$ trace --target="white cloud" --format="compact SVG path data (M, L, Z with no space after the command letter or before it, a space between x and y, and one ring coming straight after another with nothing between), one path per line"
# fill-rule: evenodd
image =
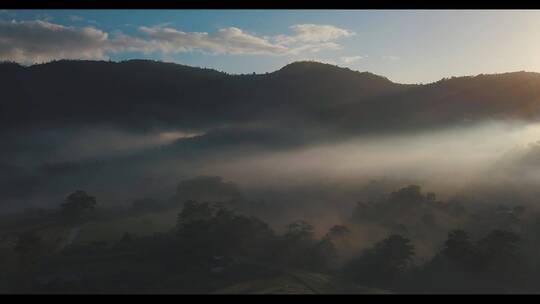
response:
M55 24L45 21L38 20L34 21L0 21L0 59L15 61L23 63L43 62L61 58L70 59L101 59L106 58L107 45L108 41L108 34L92 27L87 27L77 28Z
M361 60L365 58L364 56L344 56L340 58L340 59L343 63L348 64Z
M66 26L40 20L33 21L0 21L0 60L8 60L26 63L42 62L57 59L106 59L108 54L128 51L133 52L172 54L197 51L210 54L249 55L276 55L280 56L319 52L323 50L337 50L342 47L334 40L353 35L353 32L328 25L302 24L291 26L292 35L279 35L271 37L259 36L235 27L222 28L212 34L205 32L184 32L165 24L151 27L142 26L138 28L139 35L135 36L114 32L110 34L91 26L81 27ZM68 16L72 20L83 20L77 16Z
M354 35L354 32L343 29L330 25L302 24L298 24L290 27L294 34L295 35L279 35L274 38L278 43L287 45L300 42L307 43L316 43L327 42L335 40L340 38Z
M214 35L204 32L183 32L173 28L160 26L152 27L140 27L139 30L151 39L147 42L152 49L166 53L180 52L198 50L215 54L256 54L281 55L298 54L304 52L318 52L324 50L337 50L342 47L332 40L353 35L352 32L329 25L304 24L291 26L294 35L279 35L272 37L262 37L247 33L240 29L235 27L222 28Z
M283 54L289 50L285 47L277 44L273 44L266 39L247 33L236 27L231 27L219 29L217 33L213 35L205 32L184 32L168 27L141 27L138 29L150 39L144 41L147 45L146 49L152 51L159 51L165 53L177 53L197 50L214 54Z

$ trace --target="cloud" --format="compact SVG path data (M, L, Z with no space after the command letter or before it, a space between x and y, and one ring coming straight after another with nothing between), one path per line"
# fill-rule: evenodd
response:
M0 21L0 59L26 63L44 62L56 59L102 59L106 58L107 45L108 41L108 34L102 31L92 27L84 27L78 28L51 23L46 21L37 20L35 21Z
M363 56L344 56L339 59L344 63L349 64L360 60L366 58Z
M294 34L289 36L285 35L280 35L274 38L278 43L286 45L300 42L307 43L320 43L332 41L344 37L348 37L354 35L354 32L336 27L331 25L302 24L297 24L290 27Z
M184 32L168 27L139 27L140 32L146 34L149 39L143 42L147 44L146 51L159 51L165 53L177 53L197 50L214 54L282 54L287 52L288 50L285 46L274 44L263 38L247 33L240 29L235 27L231 27L219 29L217 33L213 35L205 32Z
M196 51L208 54L249 55L271 55L280 56L319 52L323 50L337 50L342 47L334 41L340 38L351 36L354 32L328 25L302 24L291 26L292 34L269 37L253 34L236 27L229 27L218 29L216 33L198 32L185 32L165 24L150 27L142 26L138 28L138 35L127 35L117 31L110 34L92 26L80 27L66 26L41 20L27 21L0 21L0 59L25 63L44 62L57 59L105 59L112 53L131 52L173 54ZM68 18L73 21L81 21L81 17L72 15Z
M217 33L213 35L205 32L183 32L173 28L160 26L150 27L140 27L139 30L151 39L143 41L148 45L143 48L147 51L160 51L164 53L176 53L197 50L214 54L250 54L283 55L298 54L304 52L318 52L324 50L337 50L342 47L333 40L353 35L353 32L328 25L301 24L292 26L293 35L279 35L272 37L260 37L246 32L236 27L230 27L219 29Z

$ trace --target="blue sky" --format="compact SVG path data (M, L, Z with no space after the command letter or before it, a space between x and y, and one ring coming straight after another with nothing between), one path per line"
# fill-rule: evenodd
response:
M0 11L0 59L31 63L61 58L102 59L121 60L133 58L147 58L213 68L231 73L271 72L290 62L300 60L315 60L331 63L361 71L368 71L385 76L394 81L405 83L423 83L436 81L443 77L506 72L523 70L540 72L540 11L397 11L357 10L353 11L325 10L28 10L12 11Z

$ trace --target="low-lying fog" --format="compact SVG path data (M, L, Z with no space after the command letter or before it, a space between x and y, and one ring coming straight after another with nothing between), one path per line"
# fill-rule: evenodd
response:
M14 141L13 153L5 156L3 166L13 171L1 180L6 196L4 207L8 209L55 205L69 192L80 188L92 193L105 205L126 204L136 198L151 196L162 199L172 196L178 183L183 179L204 175L220 176L239 185L245 193L257 198L270 193L289 193L281 198L291 197L300 198L291 194L296 189L308 197L310 192L319 200L346 200L352 203L360 198L343 196L347 193L357 193L371 181L385 180L396 185L417 184L443 198L450 198L483 189L511 186L522 191L534 191L540 180L540 172L534 161L534 145L540 138L540 123L498 122L493 121L480 124L379 136L360 136L339 142L313 143L308 145L288 147L229 145L208 145L199 152L183 153L189 150L189 145L168 151L169 146L204 136L203 132L169 130L140 134L108 128L83 129L70 132L42 131Z

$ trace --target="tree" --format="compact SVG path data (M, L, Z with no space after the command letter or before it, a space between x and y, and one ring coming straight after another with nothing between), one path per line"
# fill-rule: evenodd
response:
M481 264L487 271L510 271L514 269L518 258L517 245L520 239L518 235L510 231L500 230L494 230L485 237L479 241L477 246L481 257Z
M511 286L518 286L523 283L518 283L523 269L517 249L518 236L511 231L494 230L476 243L471 242L469 235L461 230L454 230L449 233L443 249L428 263L423 268L423 276L419 283L426 290L434 292L496 292L511 291Z
M414 254L414 246L410 242L410 240L399 235L392 235L387 238L381 242L375 245L374 249L374 253L381 256L386 260L385 264L391 269L396 272L404 270L408 266L411 261Z
M215 211L210 204L206 202L202 203L192 200L188 200L184 205L181 211L178 216L177 225L179 229L185 225L190 224L196 222L202 222L210 220L214 215Z
M350 245L350 240L351 232L346 226L342 225L335 225L330 228L326 235L322 238L320 244L322 248L326 248L329 254L337 255L338 249L341 249Z
M528 280L522 277L525 266L524 262L518 250L518 244L520 237L513 232L502 230L494 230L477 242L478 260L478 266L483 278L482 282L483 288L486 292L503 292L512 291L512 288L522 285Z
M320 257L317 253L317 243L314 238L314 227L310 224L302 220L298 220L287 225L283 238L281 243L283 247L281 251L280 258L288 267L308 269L318 268L320 261Z
M421 192L421 187L417 185L409 185L409 186L402 188L397 191L391 193L390 196L390 200L392 200L400 202L420 202L424 200L425 198ZM434 200L434 196L430 195L429 198Z
M350 238L351 232L346 226L340 225L336 225L331 227L325 236L321 240L317 245L313 254L319 259L318 263L322 269L331 268L337 267L337 259L339 255L340 251L344 249L350 245Z
M474 246L470 240L469 235L465 231L461 230L453 230L449 232L447 240L445 241L445 245L442 251L443 255L449 259L461 265L465 269L473 269L476 265L476 254Z
M285 238L293 240L304 241L309 241L313 239L314 233L314 227L310 224L302 220L300 220L289 224L286 229Z
M61 214L64 220L70 223L76 223L88 218L94 211L96 203L96 198L87 194L86 191L78 190L68 196L63 204L61 204Z
M357 282L370 286L387 287L392 285L397 275L403 272L410 264L414 255L414 247L410 242L410 240L399 235L390 235L389 237L377 243L371 248L367 250L359 257L354 259L346 265L344 271L345 275Z
M325 238L335 241L341 242L342 241L346 241L349 236L350 238L351 232L346 226L342 225L334 225L334 226L330 228L328 232L325 236Z
M268 245L274 240L274 232L267 224L256 218L237 214L227 208L212 206L208 203L199 203L195 201L187 201L178 217L177 232L177 236L180 240L179 244L184 248L187 248L199 258L210 255L244 255L252 257L264 255L268 253L270 248L274 246Z

